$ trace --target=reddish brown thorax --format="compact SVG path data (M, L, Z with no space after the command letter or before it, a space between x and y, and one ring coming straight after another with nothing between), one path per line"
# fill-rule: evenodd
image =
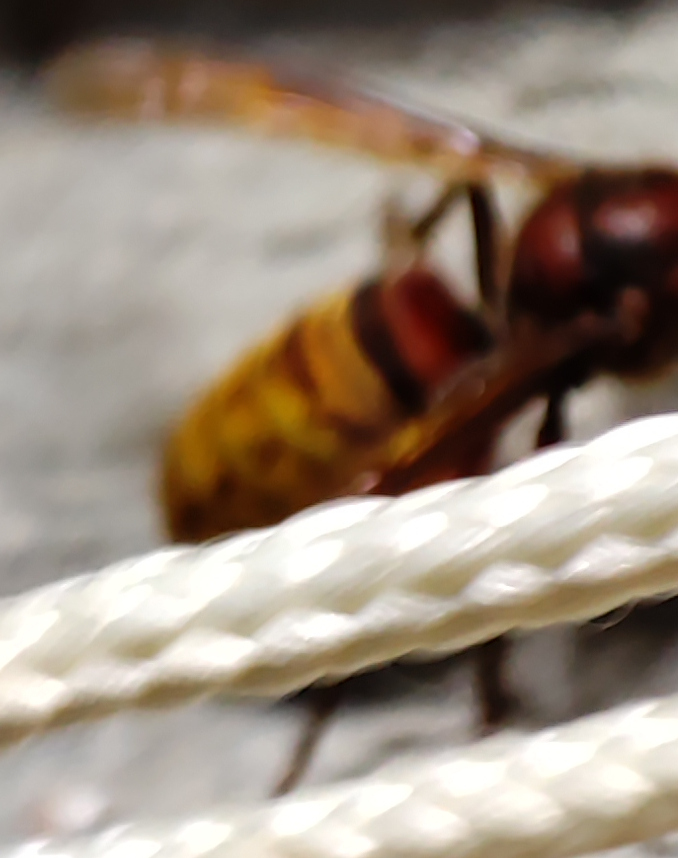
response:
M602 315L621 313L626 331L618 347L606 354L598 368L626 374L643 374L663 367L678 354L678 174L669 170L655 169L612 171L593 170L557 188L533 211L518 235L509 283L508 300L509 319L528 313L548 325L557 325L589 310Z

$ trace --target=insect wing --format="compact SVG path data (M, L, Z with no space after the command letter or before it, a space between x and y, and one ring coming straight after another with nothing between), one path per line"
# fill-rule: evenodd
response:
M197 120L235 123L274 135L298 137L375 156L382 160L418 165L451 178L484 179L499 167L546 181L558 180L582 169L573 159L525 146L512 145L472 127L471 123L423 109L386 94L319 75L316 68L299 71L253 60L231 61L189 50L175 49L145 41L117 40L75 48L61 56L47 72L48 88L56 103L69 110L112 118L151 120Z

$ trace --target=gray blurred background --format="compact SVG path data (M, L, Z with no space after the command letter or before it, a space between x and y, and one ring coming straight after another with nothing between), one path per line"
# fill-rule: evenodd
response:
M299 56L345 68L427 104L477 118L507 132L604 158L678 158L678 10L670 3L591 4L415 3L209 2L136 4L17 2L0 6L4 63L0 85L0 593L9 594L65 575L81 572L161 544L153 484L159 446L170 420L197 389L279 319L314 296L367 273L378 257L376 218L386 192L420 185L411 171L387 169L364 159L291 142L260 140L238 129L77 125L44 101L39 83L18 61L42 59L63 42L92 33L198 34L273 54ZM188 814L211 802L262 797L280 772L302 723L299 705L213 701L175 712L130 715L36 739L0 756L0 840L74 830L141 815ZM541 726L638 696L678 689L675 606L625 620L607 632L554 630L521 639L512 666L512 678L525 704L518 727ZM396 753L468 742L476 728L468 658L461 657L443 669L400 668L360 681L328 733L307 781L316 783L365 773ZM676 407L678 387L674 378L632 392L611 381L599 382L572 401L573 436L585 438L623 418ZM446 231L436 252L469 284L467 237L461 222ZM539 407L522 416L507 438L504 456L509 459L527 451ZM650 846L657 853L672 849L670 842Z

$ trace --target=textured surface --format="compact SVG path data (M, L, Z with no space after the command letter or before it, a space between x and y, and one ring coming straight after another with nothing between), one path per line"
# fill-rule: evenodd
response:
M678 823L678 770L675 764L678 751L678 697L645 701L526 736L508 734L476 744L467 750L442 752L428 758L404 760L384 767L362 781L301 793L260 807L231 807L168 823L122 825L87 840L35 842L1 854L12 858L63 856L83 858L123 855L149 856L256 855L319 858L401 858L431 858L462 854L471 858L526 856L560 858L631 843L670 832Z
M280 696L301 690L317 679L340 677L413 653L452 653L509 631L542 628L555 622L589 620L642 598L678 590L678 413L629 422L583 446L553 449L486 477L437 485L394 499L352 498L307 509L274 528L252 531L200 548L169 548L0 602L0 741L9 742L38 729L138 705L173 703L217 689L231 694Z
M60 576L100 566L159 544L152 494L152 467L168 418L210 375L299 302L365 270L376 256L373 217L390 176L365 162L219 131L72 128L6 76L3 80L0 134L0 464L0 543L3 593L13 593ZM310 53L372 69L409 93L514 130L597 154L674 154L678 149L675 117L677 13L649 4L639 13L611 18L541 13L532 19L513 12L483 24L446 25L420 32L308 33L303 41ZM4 839L71 824L72 808L103 789L102 819L187 812L216 801L261 796L279 772L300 723L297 707L203 705L165 715L125 716L88 729L78 726L0 756L0 822ZM526 705L524 725L544 724L632 697L678 689L671 615L665 625L625 622L606 633L543 632L521 641L512 672ZM400 671L372 680L367 702L343 710L327 736L309 779L320 782L365 772L402 749L451 747L473 735L474 715L466 661L461 659L446 673ZM601 385L576 403L576 436L591 436L618 416L677 406L671 383L630 398L615 385ZM451 261L466 262L466 250L451 232L440 248ZM272 42L282 52L297 46L288 35ZM67 808L54 797L60 788L72 796ZM521 432L510 449L524 450Z

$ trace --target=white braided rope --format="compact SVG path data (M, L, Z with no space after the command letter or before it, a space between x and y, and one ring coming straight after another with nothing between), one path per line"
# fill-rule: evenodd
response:
M582 447L554 449L491 477L441 485L394 500L376 498L348 499L306 511L275 528L247 533L207 547L168 549L0 602L0 739L8 742L33 730L134 705L166 703L217 689L238 694L284 694L324 676L338 676L412 652L453 651L513 628L528 628L596 616L630 600L678 588L678 414L629 423Z
M265 856L271 858L445 858L456 856L467 858L560 858L657 837L678 827L678 697L627 706L527 736L508 734L430 759L393 762L366 779L313 791L301 791L288 798L256 806L227 808L177 823L123 825L88 839L66 842L40 841L0 852L1 858L197 858L201 856Z

